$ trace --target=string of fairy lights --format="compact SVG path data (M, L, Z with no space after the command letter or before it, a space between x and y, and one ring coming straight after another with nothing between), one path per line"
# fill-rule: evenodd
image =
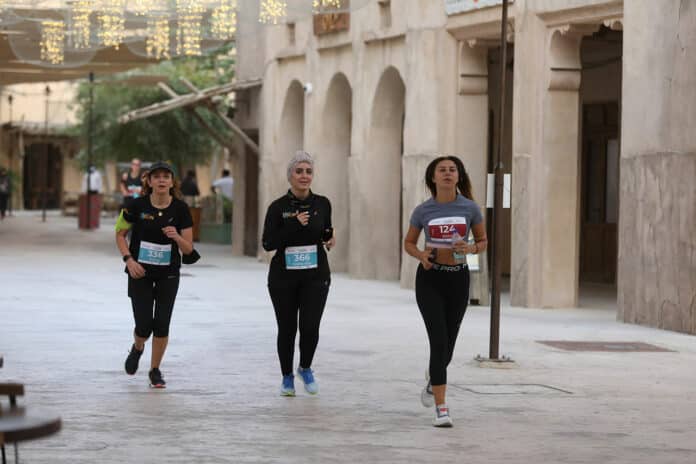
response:
M0 0L0 23L6 25L8 16L16 23L25 24L27 38L31 36L30 27L40 27L40 38L38 46L41 63L56 66L64 64L66 55L93 52L101 48L119 48L125 43L141 43L145 54L153 59L166 59L175 56L198 56L204 53L204 44L228 42L234 40L237 33L238 11L238 0L58 0L54 3L61 6L37 11L29 9L37 0ZM271 25L281 23L288 18L288 2L284 0L254 0L258 2L258 22ZM345 8L351 0L306 0L307 5L311 4L311 14L318 14ZM12 49L36 47L36 41L28 39ZM20 16L27 11L32 11L33 16L24 19ZM47 17L41 18L41 11L50 11Z

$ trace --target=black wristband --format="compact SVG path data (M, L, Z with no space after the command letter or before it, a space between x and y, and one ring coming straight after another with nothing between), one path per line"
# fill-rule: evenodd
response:
M129 253L128 255L124 255L122 258L124 263L127 263L128 260L132 258L132 257Z

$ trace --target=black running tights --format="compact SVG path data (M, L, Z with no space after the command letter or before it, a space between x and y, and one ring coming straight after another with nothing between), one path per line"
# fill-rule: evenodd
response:
M418 269L416 279L416 300L425 324L430 344L430 352L429 371L432 385L443 385L447 383L447 368L452 358L459 329L467 308L469 293L469 272L467 268L454 272L430 270L426 271L421 265Z
M287 375L293 373L293 361L296 335L298 328L298 315L299 313L300 351L300 366L307 369L311 366L319 338L319 327L327 298L330 284L328 280L317 279L315 280L300 280L292 282L284 282L280 285L269 284L269 291L274 308L278 327L277 348L282 374Z
M129 276L128 281L128 294L131 299L135 323L135 334L139 337L148 338L151 334L155 337L167 337L169 333L169 328L176 296L178 291L179 281L179 276L166 276L159 278L144 277L139 279L134 279Z

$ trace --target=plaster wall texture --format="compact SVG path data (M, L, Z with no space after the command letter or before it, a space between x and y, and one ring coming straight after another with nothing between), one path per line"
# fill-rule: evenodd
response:
M22 121L29 123L44 124L46 119L45 96L45 89L47 85L50 87L51 93L49 97L48 120L49 125L65 125L77 123L76 109L72 104L77 92L77 84L69 82L52 82L48 83L21 84L5 87L0 93L0 123L10 122L10 114L13 122L17 123ZM11 109L7 99L9 95L13 95L13 103Z
M693 186L666 180L694 172L694 115L683 102L695 96L693 63L688 42L694 7L685 2L670 2L665 6L643 1L632 2L624 18L624 2L614 0L515 0L510 12L514 28L514 75L511 117L512 198L510 251L511 301L514 306L573 307L578 301L580 206L581 104L614 101L624 104L622 125L621 208L619 292L626 317L660 326L666 318L679 330L693 330L694 321L684 319L683 310L694 312ZM282 115L287 111L303 121L300 143L317 157L317 192L324 189L349 225L337 238L349 240L349 252L336 253L333 265L357 278L400 280L403 286L411 286L416 262L397 250L413 207L428 197L422 178L427 162L440 153L460 154L470 172L475 192L484 192L488 147L488 110L495 102L493 67L488 64L488 48L498 26L496 9L487 9L446 18L441 3L412 0L392 5L390 22L376 2L352 12L350 31L316 37L309 18L298 19L294 27L294 42L290 41L286 24L262 29L265 69L260 101L261 159L260 212L286 188L285 162L300 139L298 125ZM621 28L625 22L623 60L598 68L582 69L581 44L603 24ZM655 262L670 269L675 279L634 272L639 258L647 263L650 254L626 255L637 246L653 252ZM653 304L647 301L664 302L662 316L630 316L626 308ZM674 229L680 234L675 242L662 241L660 253L649 243L658 227L665 237ZM653 221L655 231L641 235L636 224L651 214L668 221ZM314 92L292 95L292 82L313 84ZM345 76L340 101L331 87L338 75ZM333 112L350 101L350 144L346 144L347 110ZM654 298L639 294L649 279L655 280ZM399 119L403 110L403 145L398 142ZM648 200L668 206L644 211ZM486 51L467 45L468 39L478 39ZM617 50L594 50L594 59ZM347 173L348 195L336 193L346 186L343 173ZM477 200L483 205L486 196L479 193ZM618 90L623 75L623 94Z
M626 48L624 63L623 141L621 155L619 270L619 320L696 334L696 194L694 180L696 176L696 116L693 111L696 100L696 50L693 46L696 40L696 5L690 2L667 1L656 4L644 1L626 4L625 40L632 45Z

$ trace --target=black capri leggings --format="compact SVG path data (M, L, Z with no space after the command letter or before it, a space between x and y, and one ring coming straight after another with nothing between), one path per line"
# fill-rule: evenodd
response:
M432 269L427 271L419 264L416 279L416 300L427 330L430 347L429 373L432 385L443 385L447 383L447 368L452 358L458 332L468 304L469 292L469 269L465 266L443 266L440 270Z
M330 283L329 279L299 280L292 280L277 284L269 283L269 292L274 307L278 328L277 349L283 375L290 375L293 371L293 360L296 334L298 329L298 314L299 312L300 352L300 366L307 369L311 366L318 342L320 324L328 294Z
M135 334L139 337L148 338L151 334L155 337L168 337L170 322L179 284L179 276L166 276L159 278L145 277L138 279L134 279L129 276L128 281L128 294L131 299L135 323Z

